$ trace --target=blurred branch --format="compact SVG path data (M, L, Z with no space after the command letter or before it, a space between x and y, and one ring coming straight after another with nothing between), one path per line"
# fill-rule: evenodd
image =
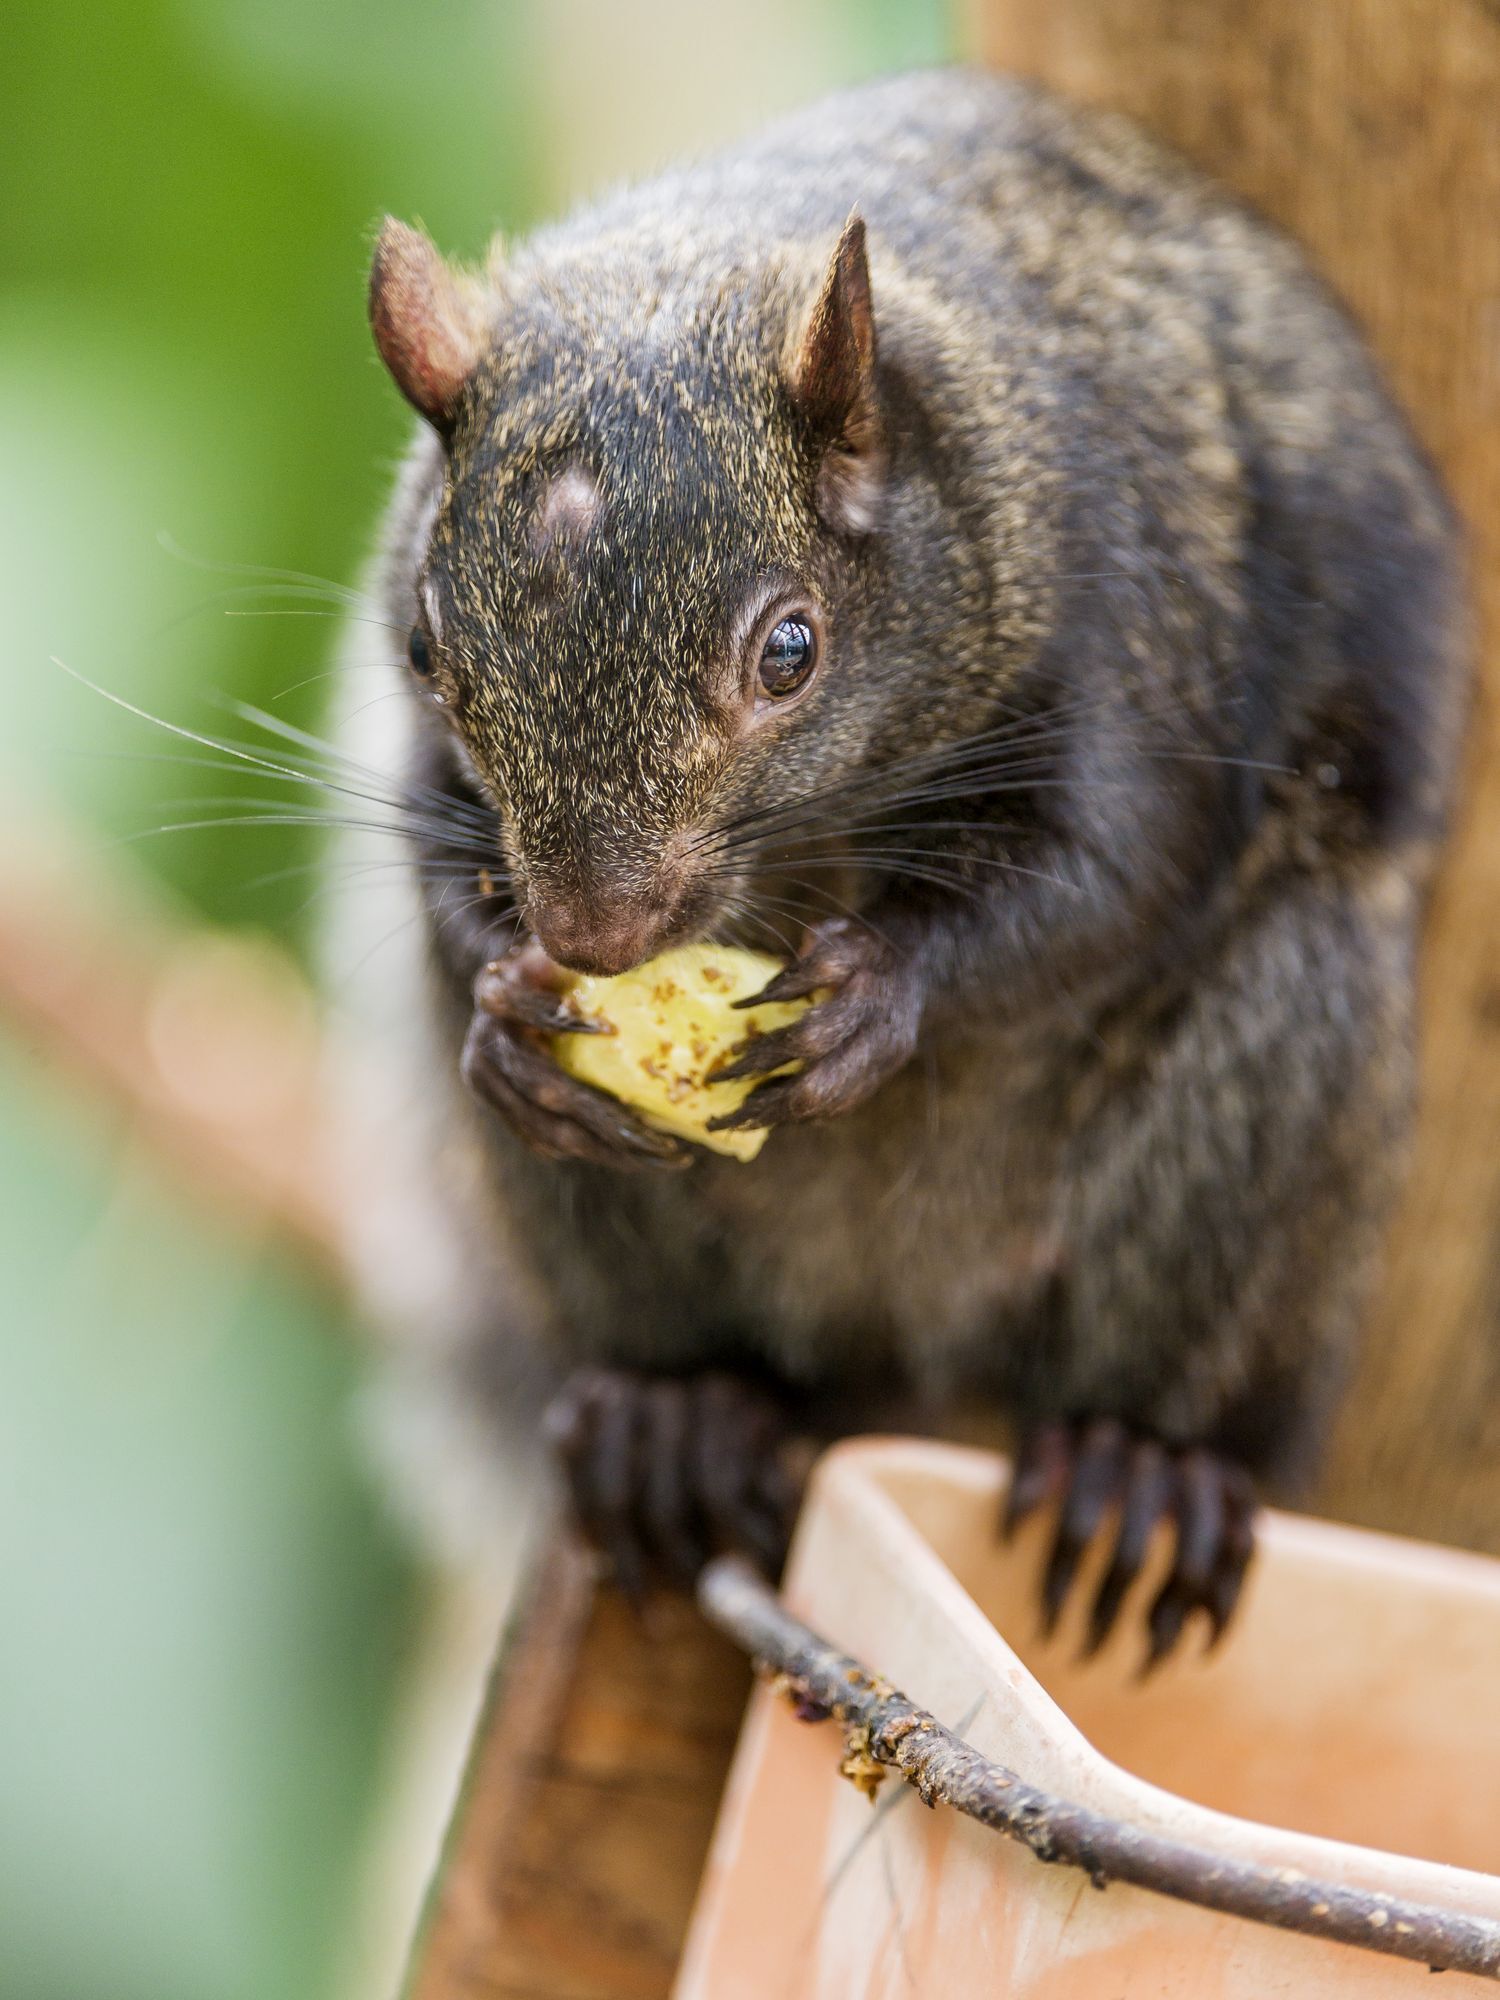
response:
M709 1564L698 1580L698 1602L708 1620L775 1675L803 1721L838 1720L844 1732L843 1774L872 1795L888 1766L897 1770L929 1806L942 1802L1026 1847L1038 1860L1078 1867L1102 1890L1112 1879L1228 1915L1448 1970L1500 1980L1500 1923L1242 1861L1229 1854L1194 1847L1048 1794L990 1761L867 1668L837 1650L786 1610L771 1587L742 1560L725 1556Z
M270 942L190 924L116 853L88 852L66 827L54 821L40 827L29 810L25 829L0 830L0 1014L40 1056L104 1100L200 1194L207 1194L239 1221L263 1222L285 1234L329 1276L343 1281L339 1189L322 1080L316 1007L307 984L286 954Z

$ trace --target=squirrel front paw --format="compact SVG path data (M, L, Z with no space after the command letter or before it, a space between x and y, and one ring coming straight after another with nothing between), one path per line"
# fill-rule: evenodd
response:
M756 1038L742 1057L715 1072L716 1080L768 1076L736 1110L711 1121L710 1129L729 1130L827 1118L856 1108L910 1060L916 1049L925 996L925 982L918 962L860 920L838 918L813 927L795 961L742 1006L819 995L816 1004L791 1025ZM802 1065L793 1074L771 1077L770 1073L792 1062Z
M684 1168L693 1157L680 1142L647 1126L615 1099L565 1074L553 1061L544 1038L552 1034L598 1032L598 1027L562 1007L556 967L539 945L528 941L482 969L473 986L474 1010L461 1057L461 1072L470 1089L499 1113L539 1153L555 1159L570 1159L630 1170Z

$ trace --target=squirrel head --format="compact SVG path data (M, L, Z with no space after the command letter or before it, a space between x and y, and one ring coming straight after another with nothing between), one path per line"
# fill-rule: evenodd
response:
M806 259L694 272L604 243L473 273L452 269L419 231L388 221L376 251L369 302L377 346L397 385L442 439L442 490L414 562L413 676L442 710L499 813L510 874L527 921L555 960L580 969L616 973L712 926L735 881L713 838L729 818L780 805L846 764L864 720L857 696L858 604L877 547L887 463L864 225L857 216Z

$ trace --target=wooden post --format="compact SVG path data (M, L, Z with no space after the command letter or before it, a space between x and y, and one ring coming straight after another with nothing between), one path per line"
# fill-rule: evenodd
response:
M1413 1178L1321 1504L1360 1521L1500 1551L1500 740L1495 711L1500 685L1500 4L1495 0L970 0L969 47L994 67L1037 78L1074 99L1125 111L1274 218L1305 245L1361 321L1469 521L1481 639L1481 681L1463 808L1431 916L1424 982L1423 1117Z
M561 1536L540 1555L533 1590L501 1655L404 1991L405 2000L668 2000L750 1683L750 1663L683 1599L656 1599L644 1623L614 1590L595 1592L593 1560Z

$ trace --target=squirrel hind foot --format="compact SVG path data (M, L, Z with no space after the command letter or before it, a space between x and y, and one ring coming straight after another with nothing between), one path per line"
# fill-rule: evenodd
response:
M1022 1431L1002 1531L1008 1539L1023 1521L1050 1506L1058 1509L1040 1591L1043 1636L1051 1637L1077 1581L1086 1551L1113 1529L1108 1559L1087 1610L1083 1656L1096 1654L1116 1629L1126 1597L1142 1574L1159 1527L1173 1536L1169 1568L1145 1614L1148 1646L1141 1672L1147 1675L1175 1651L1194 1613L1204 1614L1212 1647L1230 1623L1254 1549L1255 1491L1249 1474L1239 1463L1204 1446L1175 1446L1131 1429L1112 1416L1074 1421L1036 1423Z
M710 1555L731 1551L747 1555L775 1579L783 1563L800 1495L786 1459L790 1436L784 1412L766 1393L735 1376L719 1372L679 1378L597 1367L578 1370L568 1378L547 1411L546 1431L560 1462L576 1525L609 1562L616 1582L639 1609L654 1584L689 1590Z

